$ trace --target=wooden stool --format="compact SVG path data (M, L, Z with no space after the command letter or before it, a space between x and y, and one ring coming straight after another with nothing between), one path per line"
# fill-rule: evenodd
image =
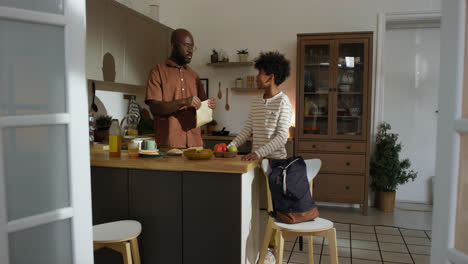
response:
M124 220L122 221L111 222L93 226L93 238L94 250L96 250L105 247L110 248L122 254L124 262L124 264L141 264L140 259L137 237L141 234L141 225L138 221L128 220Z

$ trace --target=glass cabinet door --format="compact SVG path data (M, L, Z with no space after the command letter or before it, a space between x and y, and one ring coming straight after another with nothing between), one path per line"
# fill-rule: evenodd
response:
M330 68L331 48L331 41L309 41L303 47L303 63L303 79L300 88L303 94L302 111L303 109L302 131L304 135L328 136L330 133L330 120L329 116L330 102L330 88L331 72Z
M357 137L361 138L365 133L363 129L366 116L363 115L366 111L365 107L367 80L365 79L367 68L365 61L367 58L365 54L366 46L366 42L362 40L353 41L349 39L346 43L338 42L337 74L335 76L336 80L336 98L335 109L336 113L335 126L335 136L355 138Z

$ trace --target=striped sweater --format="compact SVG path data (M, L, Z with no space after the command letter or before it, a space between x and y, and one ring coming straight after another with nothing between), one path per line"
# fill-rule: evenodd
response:
M287 157L285 146L288 136L293 111L288 96L281 92L271 98L265 99L262 97L255 98L252 103L249 115L245 126L242 130L233 140L229 145L234 145L238 148L245 143L250 136L253 136L252 152L256 153L259 158L268 157L266 158L283 159Z

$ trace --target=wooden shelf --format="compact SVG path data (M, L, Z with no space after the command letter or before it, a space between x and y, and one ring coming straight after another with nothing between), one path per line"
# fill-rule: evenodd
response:
M253 88L242 88L232 87L231 90L233 91L250 92L248 91L252 92L255 92L264 91L263 89Z
M250 66L254 65L254 62L250 61L246 62L225 62L211 63L207 63L207 66L220 67L237 67L246 66Z
M329 63L310 63L308 64L304 64L304 66L316 66L325 67L329 67Z
M93 81L95 82L96 90L107 91L116 92L120 92L133 95L145 95L146 91L146 87L144 86L130 84L111 82L107 81L103 81L88 79L88 85L90 86Z
M337 118L361 118L361 116L337 116Z
M316 115L318 116L310 115L304 115L304 117L309 118L315 118L313 117L322 118L328 118L328 115Z
M361 95L364 93L360 92L340 92L338 89L338 95Z
M321 92L304 92L305 95L328 95L329 93L328 91L325 91Z

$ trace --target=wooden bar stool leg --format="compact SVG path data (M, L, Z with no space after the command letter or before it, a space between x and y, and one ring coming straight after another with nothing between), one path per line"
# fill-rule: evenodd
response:
M309 262L307 263L312 264L314 263L313 252L314 251L313 248L313 236L309 236L307 237L308 239L308 252Z
M332 264L338 264L337 244L336 239L336 230L337 229L333 228L327 231L328 234L327 237L329 241L329 243L330 259Z
M139 251L138 241L137 238L133 238L135 239L130 240L130 243L132 252L133 260L135 264L141 264L140 256Z
M259 259L257 263L259 264L263 264L263 262L267 252L269 241L270 243L271 236L273 232L273 220L269 217L268 223L266 227L263 244L262 245L260 254Z
M132 264L132 256L131 252L130 243L126 242L123 242L122 245L122 252L121 252L123 256L124 264Z
M283 260L284 244L284 239L283 232L280 230L278 230L278 235L279 241L278 252L276 262L278 264L282 264Z

